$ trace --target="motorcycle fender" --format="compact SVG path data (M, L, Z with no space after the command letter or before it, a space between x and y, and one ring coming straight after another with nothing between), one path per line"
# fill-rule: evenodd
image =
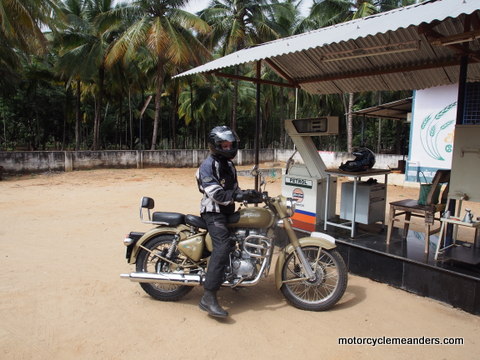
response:
M151 239L159 235L164 234L179 234L182 240L186 237L181 231L186 230L182 227L160 227L149 230L145 233L135 244L130 257L127 262L130 264L136 264L137 257L142 245L149 241Z
M300 238L299 241L301 247L310 246L318 246L328 250L332 249L336 247L335 242L335 238L329 235L321 233L316 233L316 237L308 237ZM287 256L295 250L293 244L288 244L279 254L277 260L275 268L275 285L278 290L282 285L282 277L281 272Z

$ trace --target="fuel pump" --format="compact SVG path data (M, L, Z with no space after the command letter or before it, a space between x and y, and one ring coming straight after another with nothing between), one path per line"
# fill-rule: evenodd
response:
M294 227L298 229L310 232L315 231L316 226L320 223L324 221L326 182L328 178L325 172L326 167L313 141L312 137L316 136L333 135L338 135L339 117L319 117L317 118L309 118L285 120L285 128L287 133L295 144L296 148L303 160L304 164L295 164L288 168L282 178L282 195L293 198L296 202L296 211L292 218ZM330 177L328 218L335 216L337 177Z

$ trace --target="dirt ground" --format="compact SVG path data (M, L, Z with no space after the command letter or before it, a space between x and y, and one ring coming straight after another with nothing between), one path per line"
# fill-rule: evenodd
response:
M332 311L316 313L298 310L287 304L280 292L275 289L272 274L257 286L236 291L224 289L219 292L221 302L231 313L230 319L223 321L212 319L197 308L202 289L196 288L181 301L173 303L158 302L148 297L137 284L121 279L119 274L134 270L125 261L123 238L131 230L144 231L149 228L138 219L139 197L147 195L156 199L156 210L173 211L198 214L200 195L196 188L193 169L134 169L130 170L100 170L36 175L8 179L0 183L0 359L218 359L244 359L249 358L282 359L477 359L480 346L480 318L430 299L424 298L363 278L350 275L347 292ZM385 337L458 337L464 339L464 345L338 345L339 337L366 337L381 338ZM418 190L391 186L388 198L416 196ZM271 179L266 189L273 193L280 193L280 181ZM241 177L242 188L253 188L253 179Z

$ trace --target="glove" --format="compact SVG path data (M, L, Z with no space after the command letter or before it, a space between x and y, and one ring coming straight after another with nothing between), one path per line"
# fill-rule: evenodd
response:
M262 203L263 201L263 194L260 192L256 190L249 190L250 192L249 197L250 195L250 202L255 203Z
M235 192L234 197L234 201L238 202L242 202L247 199L246 198L247 196L246 191L238 190L240 191Z
M263 201L263 194L255 190L242 190L235 193L234 198L235 201L241 202L245 201L249 203L259 203Z

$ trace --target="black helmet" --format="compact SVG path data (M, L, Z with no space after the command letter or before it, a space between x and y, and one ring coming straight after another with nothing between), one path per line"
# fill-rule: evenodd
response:
M236 156L238 149L239 143L239 139L236 133L227 126L217 126L212 129L209 134L208 139L208 144L210 151L214 154L222 156L228 159L232 159ZM220 144L225 141L232 142L232 148L229 150L224 150Z
M370 169L374 166L375 162L375 155L369 148L364 147L357 150L352 153L355 157L355 159L341 164L339 168L344 171L352 172L356 172L363 171Z

